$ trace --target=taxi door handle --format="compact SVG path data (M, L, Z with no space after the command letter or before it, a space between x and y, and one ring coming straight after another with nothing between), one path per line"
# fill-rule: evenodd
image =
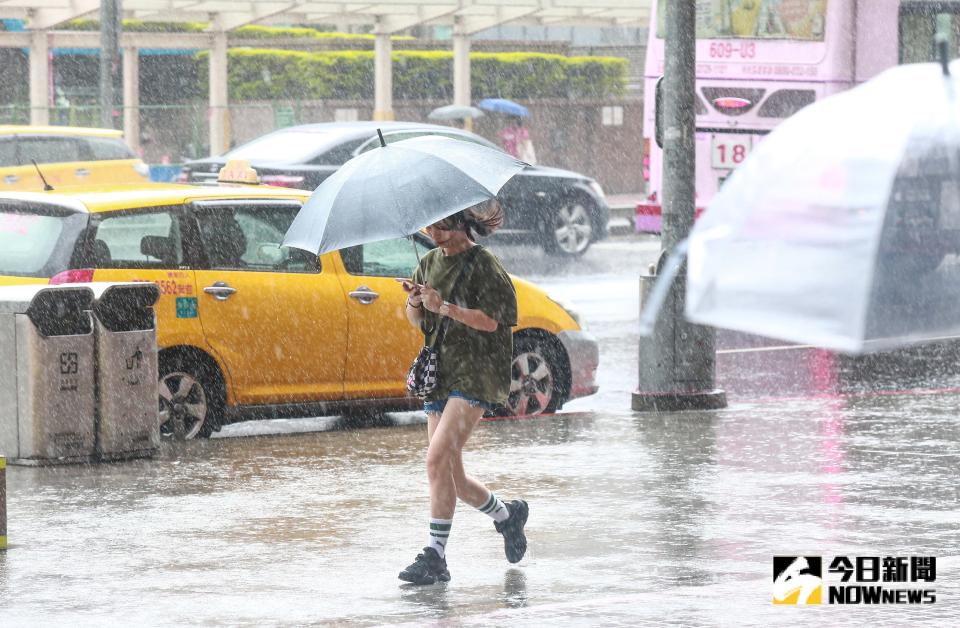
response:
M216 299L220 301L224 301L238 291L224 282L219 281L210 286L203 288L204 293L211 294Z
M75 172L76 176L83 177L89 176L90 174L90 170L86 168L79 168L75 170Z
M11 174L4 177L4 182L11 185L16 183L19 181L19 177Z
M350 297L366 305L370 304L381 296L376 292L365 286L361 285L355 290L348 293Z

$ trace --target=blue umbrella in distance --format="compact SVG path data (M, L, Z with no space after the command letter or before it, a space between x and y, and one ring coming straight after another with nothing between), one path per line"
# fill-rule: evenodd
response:
M479 108L487 111L505 114L514 116L525 117L529 116L529 112L527 108L510 100L501 98L489 98L481 100L478 104Z

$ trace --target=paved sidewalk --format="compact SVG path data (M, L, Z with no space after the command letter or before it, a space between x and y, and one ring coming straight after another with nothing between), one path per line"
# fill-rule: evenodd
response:
M464 454L466 467L504 498L522 497L530 503L529 552L517 566L507 563L490 519L468 507L459 506L447 553L452 582L434 587L402 587L396 576L426 542L425 425L417 413L398 415L392 426L353 430L330 418L272 422L275 434L294 427L329 431L256 437L244 432L267 425L236 426L222 439L165 446L157 459L108 465L9 469L10 549L0 555L0 615L3 626L72 625L274 625L341 624L480 625L520 623L546 625L773 625L796 620L795 610L772 605L771 563L773 555L936 556L935 605L868 608L824 605L816 614L817 624L915 622L960 625L960 540L956 535L957 403L957 391L898 395L823 395L784 399L735 396L727 410L657 415L608 410L579 411L532 419L482 422Z

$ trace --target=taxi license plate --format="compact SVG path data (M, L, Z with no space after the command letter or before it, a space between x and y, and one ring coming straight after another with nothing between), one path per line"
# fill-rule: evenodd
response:
M712 168L717 169L730 170L739 166L747 157L752 146L752 139L750 135L712 135Z

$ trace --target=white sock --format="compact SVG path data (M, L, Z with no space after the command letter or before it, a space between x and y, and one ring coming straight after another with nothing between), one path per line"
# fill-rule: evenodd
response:
M509 510L505 504L491 492L489 497L485 504L479 508L480 512L488 515L497 522L502 522L509 518Z
M445 547L447 543L452 523L452 519L442 519L430 518L430 524L429 547L433 548L441 558L445 558Z

